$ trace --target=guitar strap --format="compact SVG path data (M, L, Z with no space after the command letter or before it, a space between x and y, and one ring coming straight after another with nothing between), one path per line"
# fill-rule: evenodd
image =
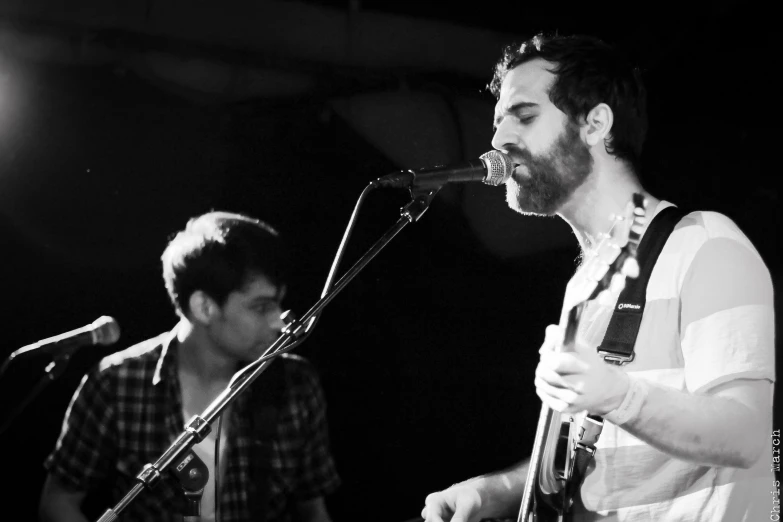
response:
M637 257L640 261L640 272L637 278L628 280L619 298L602 343L598 348L598 352L606 362L618 365L623 365L634 360L634 347L640 326L645 306L647 284L658 257L675 226L686 213L673 205L659 212L651 221L638 247Z
M675 226L686 213L677 207L671 206L659 211L649 224L637 250L637 257L640 261L640 270L638 278L626 280L626 285L619 297L604 338L597 350L607 363L623 365L634 360L634 347L642 319L645 306L647 284L658 257ZM575 494L583 479L588 465L596 450L595 447L603 427L603 420L600 416L588 415L578 433L571 465L570 479L567 484L567 498L573 499Z

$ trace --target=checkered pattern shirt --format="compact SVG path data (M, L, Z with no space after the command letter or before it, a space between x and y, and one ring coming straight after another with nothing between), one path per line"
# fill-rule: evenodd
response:
M168 348L176 337L176 329L107 357L83 378L68 407L62 429L54 450L44 462L48 472L79 491L111 490L102 510L116 505L135 483L135 478L146 463L154 463L183 431L185 425L177 367L177 350ZM289 502L323 496L333 491L340 483L330 452L324 398L317 374L309 363L300 357L286 354L273 364L283 364L282 373L285 385L269 454L266 522L285 522L290 521ZM251 448L254 443L250 403L251 390L265 378L263 373L247 391L239 395L232 404L226 466L220 494L220 521L247 521L253 519L251 504L259 494L251 478L252 470ZM181 521L185 505L181 485L167 473L155 487L144 491L121 513L122 521Z

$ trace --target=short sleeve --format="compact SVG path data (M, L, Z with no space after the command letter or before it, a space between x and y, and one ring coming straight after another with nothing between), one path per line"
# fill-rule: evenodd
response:
M67 408L60 435L52 452L45 460L44 465L48 472L77 490L86 491L98 487L104 479L109 476L116 453L116 436L114 426L114 404L111 395L109 378L96 369L83 377Z
M759 256L748 242L729 237L707 237L696 253L684 277L681 292L681 343L685 367L685 384L691 392L704 391L723 383L740 378L775 380L773 288L769 271Z
M301 382L302 392L299 397L301 409L303 416L304 440L299 458L300 471L294 493L295 498L303 500L325 495L334 491L340 485L340 479L336 471L330 448L325 396L317 374L310 364L305 364Z

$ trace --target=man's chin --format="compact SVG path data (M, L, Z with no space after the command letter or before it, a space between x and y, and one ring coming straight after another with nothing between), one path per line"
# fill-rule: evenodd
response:
M245 365L253 362L263 355L263 354L267 347L255 347L252 349L247 351L239 357L239 360L242 365Z
M557 208L549 208L539 202L533 200L526 195L517 183L507 183L506 200L509 208L523 215L538 216L552 216L556 214Z

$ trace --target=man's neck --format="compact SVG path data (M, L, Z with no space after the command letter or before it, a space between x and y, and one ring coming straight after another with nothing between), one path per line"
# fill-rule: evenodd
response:
M177 338L178 342L177 347L178 353L179 369L205 385L222 385L228 382L239 367L236 360L222 353L210 338L204 326L194 324L186 319L182 319L178 329Z
M583 252L591 250L600 242L604 235L611 231L616 217L625 215L627 206L634 193L640 193L646 198L648 214L653 210L659 201L644 190L634 172L622 163L616 161L604 166L597 165L592 174L558 213L573 229Z

